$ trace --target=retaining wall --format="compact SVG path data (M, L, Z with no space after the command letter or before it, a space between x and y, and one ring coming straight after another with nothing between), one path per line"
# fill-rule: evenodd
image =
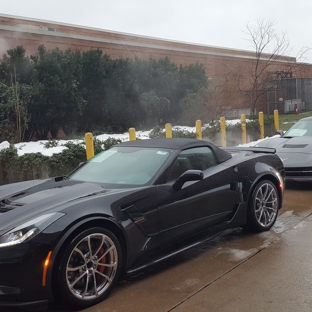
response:
M26 171L24 171L19 168L11 166L7 167L5 167L0 165L0 185L2 185L17 182L30 180L35 179L48 178L49 176L49 171L47 166L34 166L30 169Z

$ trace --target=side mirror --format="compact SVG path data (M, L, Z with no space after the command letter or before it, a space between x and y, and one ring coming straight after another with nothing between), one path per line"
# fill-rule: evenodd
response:
M279 134L282 138L284 135L284 131L282 130L278 130L277 129L276 134Z
M198 181L203 179L204 177L203 171L199 170L188 170L182 174L176 181L173 185L172 188L175 190L179 190L181 189L185 182L192 181Z

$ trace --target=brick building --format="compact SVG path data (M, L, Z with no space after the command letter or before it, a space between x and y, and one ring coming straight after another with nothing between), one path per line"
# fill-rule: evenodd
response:
M197 63L203 63L207 75L215 85L220 85L224 83L226 77L230 71L239 68L247 69L252 67L255 59L254 52L209 46L179 42L109 31L98 29L65 24L10 16L6 15L0 15L0 55L4 54L9 49L21 44L26 50L27 54L36 54L39 45L43 45L48 49L53 49L57 47L63 50L70 49L73 51L78 50L85 51L97 47L112 58L132 58L137 57L145 59L152 57L156 59L167 57L173 62L179 65L185 65ZM274 73L288 70L289 63L297 63L294 57L282 56L269 70L273 80ZM301 65L297 67L292 76L303 78L312 77L312 65ZM240 95L235 100L235 104L231 103L231 100L225 100L224 107L241 108L248 107L248 102L246 97ZM266 112L266 97L262 97L259 108ZM270 56L263 54L263 61Z

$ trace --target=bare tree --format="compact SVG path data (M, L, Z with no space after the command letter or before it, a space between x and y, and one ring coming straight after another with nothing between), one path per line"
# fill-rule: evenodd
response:
M274 72L281 71L287 71L289 72L297 65L296 58L285 56L290 52L288 39L286 37L285 33L277 34L274 22L261 20L257 20L254 25L249 23L247 24L245 33L249 36L249 40L255 52L255 57L248 67L241 66L235 70L233 77L239 91L241 93L249 97L250 108L253 115L256 111L258 101L261 97L274 88L276 83L270 77ZM303 48L300 52L299 58L303 58L308 49L309 48Z

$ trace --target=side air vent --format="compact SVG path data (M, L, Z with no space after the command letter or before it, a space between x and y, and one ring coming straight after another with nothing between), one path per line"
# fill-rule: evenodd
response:
M307 144L286 144L282 147L285 148L303 148L309 145Z

